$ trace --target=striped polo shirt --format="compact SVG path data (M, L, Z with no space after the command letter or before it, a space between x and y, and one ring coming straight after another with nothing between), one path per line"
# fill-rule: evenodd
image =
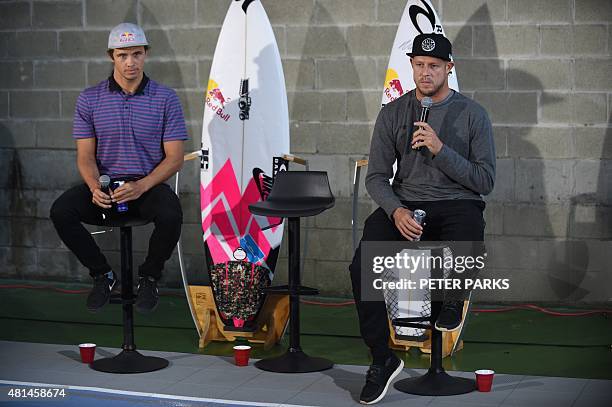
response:
M134 177L142 177L147 175L165 158L163 142L188 139L182 107L176 93L171 89L151 80L145 75L138 88L133 94L126 94L111 76L109 78L90 88L85 89L77 98L73 127L73 137L77 139L96 137L96 160L100 174L108 174L111 178Z

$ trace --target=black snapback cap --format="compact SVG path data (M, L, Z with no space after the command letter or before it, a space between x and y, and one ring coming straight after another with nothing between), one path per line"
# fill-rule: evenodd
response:
M447 61L451 61L452 51L452 46L449 40L441 34L433 33L429 33L427 34L421 34L415 37L413 41L412 52L405 54L411 57L418 56L426 56L438 58Z

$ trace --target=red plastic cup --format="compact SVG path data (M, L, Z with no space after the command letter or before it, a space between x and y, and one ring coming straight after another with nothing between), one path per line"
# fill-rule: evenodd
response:
M234 351L234 355L235 361L236 366L247 366L248 364L251 348L251 346L245 345L239 345L233 347Z
M82 362L88 364L93 363L96 348L96 344L90 343L83 343L79 345L79 348Z
M483 369L475 371L477 387L478 391L483 392L489 392L491 391L494 375L494 370L489 370Z

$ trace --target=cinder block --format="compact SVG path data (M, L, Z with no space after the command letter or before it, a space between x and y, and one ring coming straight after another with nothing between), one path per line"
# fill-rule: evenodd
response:
M290 2L283 0L275 0L271 1L267 1L263 4L271 24L307 25L313 22L314 16L315 2L310 0L294 0Z
M32 26L39 28L62 28L79 27L83 25L83 6L81 1L77 0L66 0L64 1L33 1L33 7Z
M309 58L297 59L290 59L286 58L282 60L286 87L288 91L299 90L314 89L315 85L315 64L314 59Z
M494 125L493 130L495 149L497 158L504 158L508 156L508 151L507 146L508 142L508 138L512 133L515 128L511 127L495 126Z
M74 254L67 250L47 249L38 249L38 267L35 273L29 278L59 278L68 280L73 282L78 281L90 283L91 279L88 275L88 271L78 260Z
M612 5L610 2L597 0L581 0L575 2L575 22L610 22L610 17L612 14Z
M555 204L551 205L508 205L504 207L503 215L504 229L504 235L517 236L563 237L567 236L569 209L569 205L560 205Z
M197 81L196 68L196 63L189 61L149 61L147 64L147 71L150 75L150 77L161 83L174 89L197 88L199 85Z
M349 229L309 229L309 250L307 254L307 258L318 260L348 261L352 256L352 250L351 235Z
M324 154L331 154L335 153L342 154L367 154L369 150L371 131L370 125L358 124L331 124L322 125L321 129L321 133L317 139L317 152Z
M522 128L523 131L508 137L508 152L509 156L519 158L570 158L574 156L573 138L569 128L554 128L535 127L531 128Z
M494 57L510 55L537 55L539 40L539 35L537 27L533 25L511 26L499 26L482 25L478 26L474 26L474 56L489 56Z
M352 198L337 198L334 207L315 217L315 225L317 228L338 229L352 229L352 223L353 212L352 207ZM358 202L358 215L357 224L361 229L369 213L369 205L364 202Z
M30 10L31 6L30 2L2 2L0 5L0 26L3 29L13 29L30 27L31 23Z
M6 57L8 54L8 50L9 38L13 38L13 34L9 32L4 32L0 33L0 57Z
M27 247L36 247L36 238L37 234L36 227L36 218L22 217L20 218L13 218L9 221L13 222L10 229L11 235L10 244L14 246Z
M576 157L580 159L612 159L612 142L610 139L610 128L577 127L573 129L575 138L576 152Z
M55 118L59 117L59 93L55 91L15 91L10 93L10 116L16 118Z
M288 56L304 58L304 57L321 56L342 56L346 55L346 42L342 28L331 26L320 27L316 26L307 26L305 27L293 27L287 31L287 52Z
M359 90L380 89L384 78L377 75L377 70L375 65L371 60L367 59L337 58L339 59L321 60L316 61L317 79L317 86L319 89L330 90L334 89L341 90Z
M593 90L597 91L612 90L612 78L609 73L612 71L612 60L609 58L594 59L580 58L575 60L574 65L574 81L575 89L580 90Z
M392 26L354 25L347 27L346 37L349 55L358 56L372 56L376 55L383 56L388 56L393 45L397 27Z
M516 162L516 197L518 202L544 203L543 202L552 204L566 201L572 196L573 176L573 170L574 162L570 160L519 159Z
M13 181L13 175L14 169L17 164L15 162L17 151L16 149L11 147L12 148L0 148L0 188L9 189L14 188Z
M603 124L607 122L606 101L606 94L602 93L547 93L542 94L540 103L541 105L541 115L540 122L561 123L570 123L584 125Z
M605 205L612 205L612 188L610 181L612 174L612 161L608 160L578 160L574 169L575 175L575 180L574 193L576 194L572 199L578 202L588 202Z
M508 81L508 89L513 90L537 90L566 89L571 86L571 72L572 61L568 59L552 60L539 60L512 60L508 61L507 79Z
M72 88L81 89L86 85L85 70L85 63L76 61L64 62L52 61L54 62L37 62L34 66L35 88L42 89Z
M485 235L503 235L503 215L504 205L496 203L490 202L487 199L486 206L484 213L485 223Z
M146 31L147 39L151 47L149 54L149 58L166 57L208 57L212 58L219 33L219 28L191 28L166 30L162 29L150 29Z
M572 42L573 48L572 50L574 55L609 55L606 50L607 36L608 38L607 27L604 25L573 25L573 31ZM611 20L612 18L607 19Z
M40 121L36 122L36 146L40 148L73 149L76 149L76 144L72 136L72 122L64 120L65 121Z
M368 0L317 0L315 3L315 24L346 24L367 23L375 20L375 2Z
M466 26L451 26L445 27L445 35L450 41L452 45L453 57L465 57L473 55L473 30L472 26L464 25Z
M563 25L546 26L542 25L540 28L541 43L540 44L540 51L541 55L561 55L566 56L572 54L573 30L573 26Z
M572 235L577 238L603 239L608 240L612 237L612 232L609 226L612 222L612 212L609 206L581 205L577 205L575 209L575 220L573 224L573 231Z
M510 269L515 273L527 270L533 270L533 266L537 261L539 254L533 240L525 238L500 236L500 237L486 239L487 257L486 270L499 269L506 270ZM509 276L501 271L495 274L497 278L505 278Z
M545 22L570 22L572 18L571 14L572 0L537 0L533 1L527 0L515 0L508 3L508 20L512 22L532 22L536 23Z
M76 151L56 150L23 149L17 151L17 159L21 169L22 181L22 188L27 189L58 190L64 190L78 183L82 182L76 166Z
M221 26L227 13L229 7L229 3L220 1L198 0L196 1L197 15L197 25L214 26ZM268 7L266 2L265 7L267 12Z
M13 148L22 148L35 147L36 141L34 130L34 123L28 121L18 120L8 120L4 121L0 121L0 147Z
M158 27L168 25L193 25L196 21L195 2L191 1L174 2L170 2L163 0L140 0L140 21L144 27Z
M1 218L0 219L0 246L11 246L11 233L12 235L10 218L3 217Z
M443 0L442 5L443 15L442 19L443 23L452 22L456 22L464 24L481 23L490 24L494 22L500 22L505 21L506 7L506 3L502 0L484 1L486 0L470 0L459 2L451 0Z
M212 60L203 60L197 62L198 70L198 88L205 92L207 88L212 62Z
M382 95L381 91L354 91L347 93L347 115L349 121L366 122L375 122L381 108L381 103Z
M511 202L515 200L515 166L513 158L498 158L496 161L496 177L493 191L487 197L487 202Z
M513 92L475 92L474 99L485 107L493 123L497 125L506 123L510 124L514 123L519 124L533 124L537 123L537 93L533 92L523 92L519 93Z
M344 92L319 92L319 101L321 112L321 122L335 122L346 121L347 117L347 94Z
M59 31L59 55L66 58L98 58L103 59L108 57L106 53L108 41L109 30L99 31Z
M188 224L184 223L182 227L181 237L181 241L183 253L188 254L202 254L204 245L202 238L202 228L200 223Z
M282 57L286 56L287 52L287 39L286 30L284 26L273 26L273 31L277 44L280 56Z
M0 62L0 88L5 89L18 89L31 88L33 84L33 67L32 62Z
M204 107L204 92L196 91L188 91L182 90L177 93L180 99L184 112L186 121L201 121L203 117Z
M397 28L397 26L400 22L404 8L405 8L406 2L402 0L381 0L378 2L376 15L377 17L376 21L386 23L395 24ZM440 11L439 7L436 11Z
M310 170L317 171L327 171L332 192L337 198L344 197L350 197L352 177L352 169L349 169L350 165L350 158L344 155L327 155L319 154L315 155L305 154L302 156L309 161Z
M182 192L179 194L180 198L181 205L183 212L183 223L187 224L191 223L196 224L201 222L200 203L200 195L195 193L187 192Z
M503 90L506 86L505 72L502 65L504 63L496 59L462 59L458 58L456 64L461 90Z
M0 92L0 118L4 118L8 117L9 111L9 93L7 92Z
M289 115L291 120L314 121L320 121L321 112L320 109L320 102L319 93L315 91L309 91L307 92L296 92L288 94L289 110Z
M8 216L11 218L32 218L36 217L37 211L37 204L36 195L34 190L12 189L5 191L9 192L6 196L7 201L6 202L7 210L3 212L4 216ZM16 228L20 225L18 220L14 222Z
M109 59L108 61L88 62L87 69L87 86L95 86L100 82L107 79L113 72L113 68L112 64ZM145 64L145 70L149 76L149 73Z
M7 40L8 56L15 58L38 58L53 57L58 55L58 34L54 31L27 31L25 32L17 32L8 34Z
M36 205L36 212L35 217L45 219L49 218L50 213L50 209L53 203L64 191L62 190L35 190L34 193Z
M315 279L315 287L319 288L321 295L345 298L349 298L352 297L352 287L348 267L351 262L341 261L316 261L315 265L312 270L314 271Z
M86 14L86 26L91 27L101 27L108 28L113 27L122 22L137 22L137 0L86 0L85 4Z
M81 91L62 91L60 96L61 100L61 117L67 119L72 119L74 116L76 101Z
M296 121L290 123L290 134L291 138L290 143L290 148L291 152L296 154L307 153L317 153L316 144L317 136L321 130L321 125L318 123L303 123Z
M49 219L36 219L36 247L41 248L59 249L64 247L51 220Z

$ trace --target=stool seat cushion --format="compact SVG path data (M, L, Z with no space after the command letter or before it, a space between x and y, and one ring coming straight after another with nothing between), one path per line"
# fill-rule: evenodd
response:
M249 205L249 210L256 215L278 217L288 218L293 217L306 217L316 215L334 206L334 199L324 198L304 198L300 201L290 200L268 200Z

